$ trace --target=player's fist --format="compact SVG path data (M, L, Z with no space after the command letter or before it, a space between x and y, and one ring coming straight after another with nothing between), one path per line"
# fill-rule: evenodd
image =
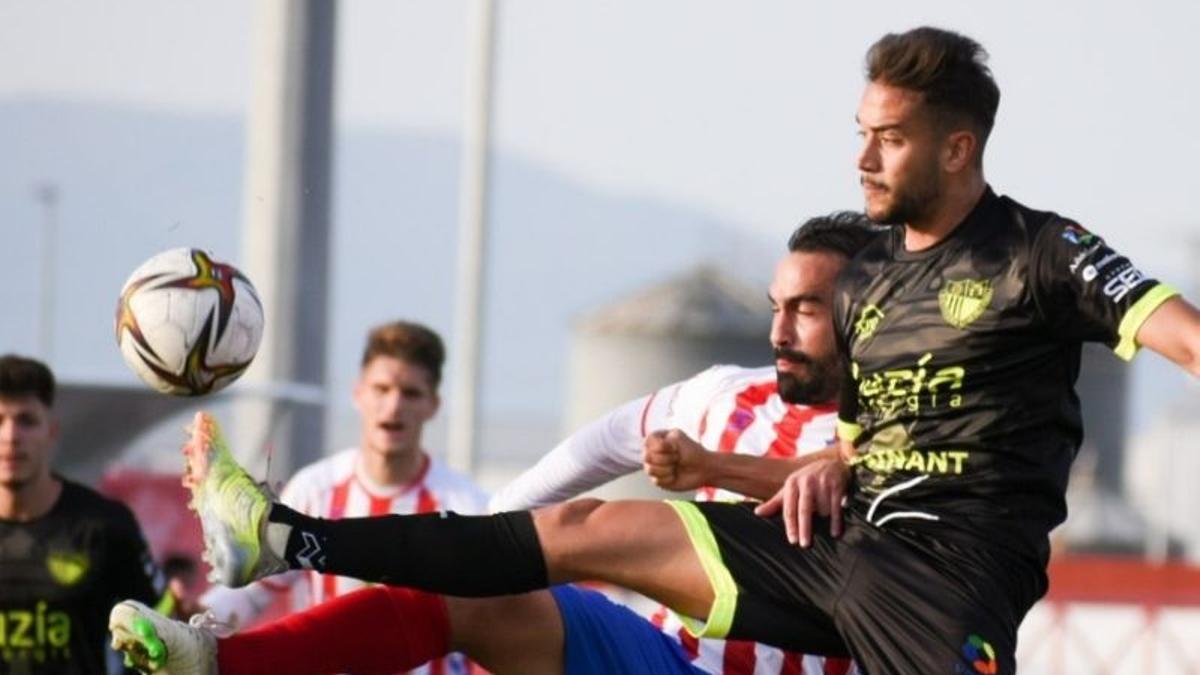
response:
M666 431L657 431L648 435L643 446L643 469L655 485L663 489L675 491L691 491L707 484L707 476L706 472L708 451L677 428Z

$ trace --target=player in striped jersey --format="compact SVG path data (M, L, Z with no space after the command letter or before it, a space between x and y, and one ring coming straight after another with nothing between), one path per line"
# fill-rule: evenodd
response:
M374 327L368 335L353 396L361 419L359 447L346 449L300 469L281 492L280 501L304 513L324 518L430 513L446 510L472 514L486 512L487 496L465 476L456 473L431 456L421 447L423 425L436 414L439 406L438 390L444 358L444 346L437 333L417 323L398 321ZM201 599L215 621L235 628L248 624L288 593L293 611L313 606L369 585L356 579L306 571L293 571L234 590L216 585ZM417 673L465 673L465 660L456 654L413 671Z
M827 298L838 270L873 234L858 214L838 214L809 221L789 241L789 254L779 263L769 295L776 313L771 336L777 366L751 369L720 365L620 407L568 438L491 500L493 511L528 508L559 502L643 466L660 486L681 491L706 486L699 495L705 499L771 495L797 463L793 457L826 447L833 439L838 381ZM285 619L287 626L267 627L212 643L192 632L196 644L224 674L261 671L316 672L344 668L357 672L406 665L455 646L496 672L769 674L839 675L850 671L848 661L785 653L761 644L692 639L674 619L662 624L668 635L655 630L650 623L594 592L564 588L494 599L444 599L406 589L374 588ZM179 631L130 606L114 609L114 631L138 615L151 620L181 645ZM362 638L385 625L402 636L386 643ZM182 670L173 662L168 673L213 672L215 668ZM430 628L443 623L446 635Z

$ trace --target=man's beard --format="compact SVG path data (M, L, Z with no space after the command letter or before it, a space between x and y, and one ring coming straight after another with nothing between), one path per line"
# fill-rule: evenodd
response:
M935 174L924 175L902 187L888 187L888 191L893 197L892 201L884 211L875 213L869 212L868 215L874 222L897 225L922 222L936 207L942 196L942 188ZM930 165L930 169L935 169L935 165Z
M807 365L808 377L802 377L776 368L777 387L780 398L785 402L791 404L813 405L833 402L837 394L841 378L836 359L815 360L800 352L776 349L774 353L775 358Z

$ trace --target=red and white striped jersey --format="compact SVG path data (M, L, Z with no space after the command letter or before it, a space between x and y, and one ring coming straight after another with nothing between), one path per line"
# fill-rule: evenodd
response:
M360 451L352 447L300 469L280 493L280 501L297 510L312 516L331 519L392 514L410 514L450 511L465 514L486 513L487 496L469 479L425 454L423 468L416 479L405 485L391 486L375 484L360 468ZM258 581L242 589L213 588L201 599L217 619L241 627L251 622L282 593L290 592L292 610L299 610L364 587L366 583L355 579L298 570ZM416 674L447 675L468 672L465 660L460 655L450 655L411 672Z
M794 405L783 402L778 395L774 368L747 369L727 366L717 366L679 384L660 390L646 401L643 413L642 437L655 429L678 428L712 451L778 458L786 458L823 449L835 441L836 403L817 406ZM696 666L715 675L846 675L851 667L848 661L796 654L753 642L693 638L673 613L662 606L650 620L679 641ZM705 487L695 497L699 500L742 500L741 494Z
M684 381L665 387L653 394L622 405L563 440L537 464L497 492L490 505L493 511L525 509L566 500L615 478L641 469L644 438L653 431L678 428L710 450L782 458L822 449L835 440L836 405L808 406L786 404L777 395L775 370L771 367L751 369L733 366L715 366ZM851 666L846 661L791 654L760 644L692 638L676 618L663 608L651 616L658 626L680 641L697 666L715 675L777 675L799 673L806 675L845 674ZM741 499L742 495L710 489L700 491L698 499Z

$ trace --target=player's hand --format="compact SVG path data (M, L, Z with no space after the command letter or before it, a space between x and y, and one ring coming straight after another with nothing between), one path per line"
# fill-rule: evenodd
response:
M830 533L835 537L842 534L842 503L847 491L850 475L850 468L838 456L813 461L789 475L781 489L770 499L757 507L755 513L761 516L771 516L782 511L788 542L806 548L811 545L812 519L814 515L830 518Z
M653 483L660 488L675 491L690 491L708 484L706 471L708 451L677 428L667 431L657 431L648 435L643 446L643 469Z

